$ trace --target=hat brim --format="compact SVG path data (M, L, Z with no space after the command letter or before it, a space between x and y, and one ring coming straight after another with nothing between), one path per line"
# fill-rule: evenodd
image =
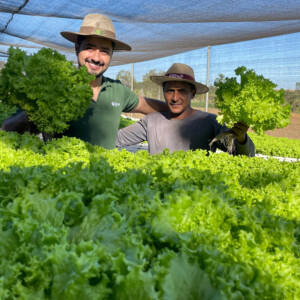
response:
M200 83L196 82L192 80L185 79L173 77L165 76L150 76L150 80L156 84L162 86L164 82L173 81L186 82L191 84L195 86L196 90L196 94L204 94L208 92L209 90L209 88L207 86Z
M114 39L99 35L100 34L83 34L74 32L64 31L59 33L66 39L74 43L76 43L78 38L78 36L93 36L109 40L113 42L114 44L114 51L131 51L132 48L127 44L115 39Z

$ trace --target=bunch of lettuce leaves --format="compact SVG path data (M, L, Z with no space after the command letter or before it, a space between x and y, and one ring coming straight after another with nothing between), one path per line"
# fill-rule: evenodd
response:
M226 123L227 127L232 128L236 122L244 122L253 129L256 133L261 134L268 130L272 130L276 128L282 128L290 124L290 120L291 108L289 104L284 103L284 90L275 90L276 84L260 75L256 74L253 69L248 70L246 67L242 66L234 70L235 74L241 78L239 83L236 77L229 78L227 77L223 80L219 80L214 83L217 88L216 92L215 105L216 108L221 109L217 119L220 124Z
M17 108L17 107L5 104L0 100L0 126L1 126L4 120L9 117L16 112Z
M121 129L135 123L135 121L125 117L121 116L120 120L119 129Z
M10 47L8 60L1 72L0 79L0 98L4 104L15 106L19 107L27 113L29 120L33 122L40 131L50 134L64 132L69 126L69 122L76 119L84 114L90 103L92 96L92 91L89 84L94 77L89 74L86 67L76 68L72 62L66 60L65 56L50 48L43 48L33 55L28 55L23 51L18 48Z

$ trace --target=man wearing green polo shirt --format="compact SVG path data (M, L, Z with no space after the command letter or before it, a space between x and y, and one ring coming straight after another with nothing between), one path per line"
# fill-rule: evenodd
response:
M75 44L75 49L78 60L79 67L85 65L88 69L90 74L96 75L95 79L90 83L93 93L93 98L83 117L70 123L70 127L63 135L72 137L76 137L95 145L101 146L107 149L114 149L120 118L122 112L134 112L146 114L157 111L162 111L167 110L167 105L162 101L152 99L148 99L137 95L118 81L103 76L103 74L109 67L112 57L114 51L131 51L130 46L116 39L115 30L111 20L107 17L99 14L89 14L84 18L79 32L71 32L67 31L61 32L62 36ZM4 121L2 129L9 131L13 131L24 132L29 126L28 118L24 112Z

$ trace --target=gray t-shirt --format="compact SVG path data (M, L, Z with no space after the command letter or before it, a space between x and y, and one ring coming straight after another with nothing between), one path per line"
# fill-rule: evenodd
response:
M136 123L122 129L118 131L118 134L116 144L117 147L123 147L137 144L143 141L148 141L148 147L150 154L160 153L167 148L172 152L179 150L185 150L183 151L199 149L216 151L216 147L226 152L226 147L218 142L214 143L213 148L210 148L209 144L219 133L228 129L224 126L221 126L216 120L216 115L198 110L192 115L185 119L171 119L168 112L158 112L149 114ZM254 145L248 135L245 144L240 144L235 140L235 154L242 154L250 156L255 156L255 150Z

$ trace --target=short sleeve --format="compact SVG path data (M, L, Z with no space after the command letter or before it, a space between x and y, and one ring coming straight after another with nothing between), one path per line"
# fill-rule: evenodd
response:
M139 97L127 87L125 86L123 86L124 90L124 98L123 107L122 111L125 112L129 112L136 108L139 102Z

